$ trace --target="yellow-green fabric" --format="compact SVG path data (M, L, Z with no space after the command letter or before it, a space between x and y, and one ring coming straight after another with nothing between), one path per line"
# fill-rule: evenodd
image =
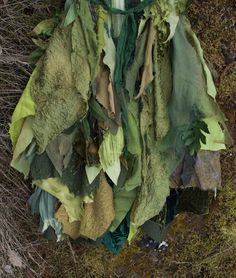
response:
M33 185L35 185L40 188L49 193L53 196L57 198L64 206L68 214L70 223L74 221L82 220L81 219L81 218L83 214L83 206L84 198L79 196L76 196L72 193L71 193L66 185L62 184L60 180L56 178L48 178L50 179L42 180L37 180L33 181Z
M32 97L32 83L35 79L38 74L39 70L37 66L31 75L31 76L23 93L13 113L9 131L12 144L14 149L15 147L23 125L24 121L25 118L31 116L35 115L35 103Z
M25 152L27 148L31 143L34 137L32 127L33 118L34 117L30 116L25 119L19 136L13 153L13 157L11 162L11 166L20 172L23 173L25 178L27 178L30 171L30 163L31 161L29 160L24 152Z

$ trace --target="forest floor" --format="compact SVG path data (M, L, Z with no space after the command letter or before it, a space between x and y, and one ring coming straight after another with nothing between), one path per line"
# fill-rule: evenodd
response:
M57 0L44 1L14 0L9 1L3 0L0 4L0 129L0 277L24 277L28 278L41 277L49 278L60 277L66 278L79 277L97 278L102 277L146 278L177 277L236 277L236 153L236 145L222 152L222 189L211 203L209 214L201 216L185 213L179 214L171 225L166 239L168 247L160 250L153 244L140 245L141 237L140 233L132 243L115 256L101 246L89 246L84 243L77 244L67 241L58 243L50 242L43 239L37 227L37 218L33 218L26 203L30 193L30 187L28 182L23 180L10 166L11 153L8 132L8 126L12 112L31 73L31 69L27 62L27 57L34 48L29 36L29 32L39 21L52 15L57 9L61 8L61 1ZM189 17L193 28L200 40L207 60L214 75L218 92L218 103L228 119L228 127L234 140L236 140L236 6L233 0L194 0L189 12Z

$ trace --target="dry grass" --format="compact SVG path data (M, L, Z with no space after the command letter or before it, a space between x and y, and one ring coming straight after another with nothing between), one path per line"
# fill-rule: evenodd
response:
M54 13L56 9L59 5L59 1L47 1L32 1L28 0L14 1L0 0L0 211L0 277L15 277L16 273L13 268L14 264L22 267L22 269L28 269L35 277L41 275L43 268L44 260L37 250L39 245L37 224L32 217L26 204L30 191L29 184L15 171L9 167L11 156L12 156L8 133L8 126L12 112L30 75L31 71L27 58L34 46L28 34L36 23ZM20 271L17 276L21 277Z

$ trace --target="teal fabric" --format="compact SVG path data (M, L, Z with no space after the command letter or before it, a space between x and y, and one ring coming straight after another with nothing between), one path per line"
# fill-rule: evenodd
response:
M129 235L130 223L130 213L128 213L124 220L122 222L114 232L108 232L103 236L102 241L105 246L114 254L117 254L122 248L127 240Z
M50 227L53 228L58 240L61 240L63 236L62 231L62 226L54 217L56 205L58 201L55 197L50 194L39 188L36 188L36 189L29 199L29 203L33 214L39 214L40 216L41 224L42 228L42 232L47 234L47 231Z

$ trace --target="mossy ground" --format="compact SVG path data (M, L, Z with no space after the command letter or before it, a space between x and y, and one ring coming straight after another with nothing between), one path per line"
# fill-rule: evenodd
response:
M185 213L178 215L171 225L166 239L169 245L167 249L160 251L153 248L143 248L138 246L139 234L130 246L126 246L119 255L113 256L104 247L88 246L84 244L74 244L69 242L55 243L44 240L39 233L35 233L35 227L20 226L22 236L26 237L29 243L32 243L44 260L40 268L41 277L49 278L60 277L66 278L79 277L122 277L126 278L151 277L157 278L167 277L236 277L236 262L235 258L236 248L236 149L235 145L222 153L222 169L223 189L212 202L209 214L204 216L199 216ZM211 69L215 72L216 83L218 87L218 101L220 106L229 120L228 125L232 135L236 140L236 68L235 64L236 48L235 19L235 5L233 0L194 0L188 15L200 40ZM24 270L22 274L13 277L34 277L30 270Z

